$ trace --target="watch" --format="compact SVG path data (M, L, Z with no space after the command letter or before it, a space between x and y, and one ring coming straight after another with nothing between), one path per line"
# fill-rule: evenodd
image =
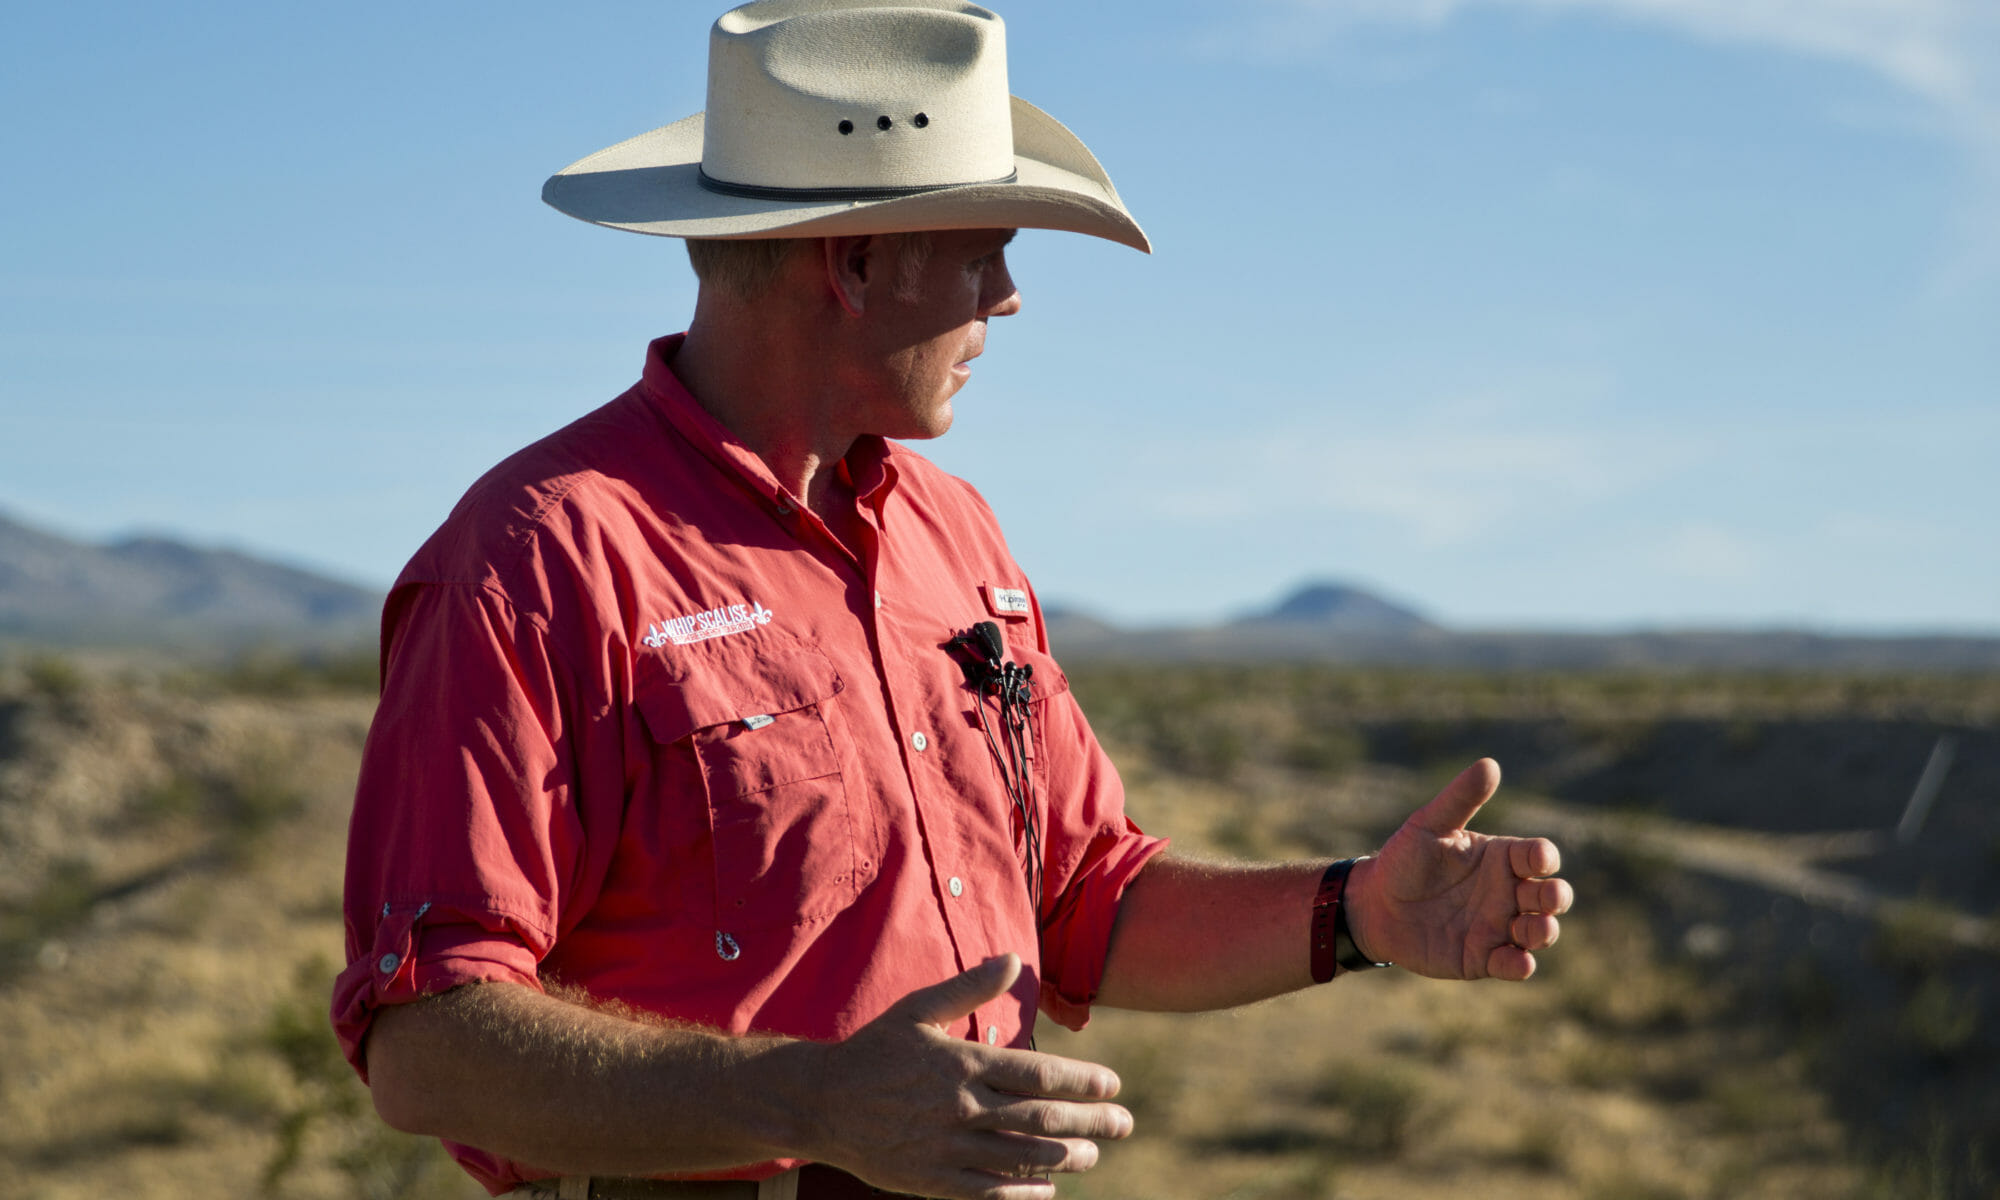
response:
M1342 901L1348 877L1358 859L1349 858L1333 862L1322 877L1313 905L1311 929L1311 977L1315 983L1325 983L1343 973L1392 965L1371 959L1360 950L1351 933Z

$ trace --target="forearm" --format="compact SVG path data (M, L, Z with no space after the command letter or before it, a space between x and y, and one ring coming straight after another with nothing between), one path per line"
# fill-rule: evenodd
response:
M631 1175L716 1169L800 1154L809 1143L817 1046L781 1038L731 1037L697 1029L636 1021L559 999L519 985L492 982L381 1010L366 1044L371 1087L382 1118L396 1128L445 1138L556 1172Z
M1236 1006L1310 986L1310 929L1313 903L1326 861L1265 864L1199 862L1165 855L1150 862L1129 886L1121 903L1096 1003L1113 1007L1160 1011L1202 1011Z

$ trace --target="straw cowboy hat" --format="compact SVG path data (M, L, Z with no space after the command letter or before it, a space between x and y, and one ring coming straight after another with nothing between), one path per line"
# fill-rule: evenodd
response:
M711 31L706 111L594 153L548 179L542 193L547 204L587 222L648 234L689 238L797 237L963 228L1045 227L1094 235L1150 252L1151 246L1092 153L1063 124L1007 91L1004 25L996 13L958 0L759 0L722 15Z

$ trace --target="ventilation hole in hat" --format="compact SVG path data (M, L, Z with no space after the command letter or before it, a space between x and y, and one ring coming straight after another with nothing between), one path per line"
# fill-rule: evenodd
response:
M878 129L886 131L891 128L893 123L891 118L886 115L878 116L877 125Z
M844 119L838 124L838 130L843 136L851 134L854 128L853 121Z
M913 117L913 124L919 128L924 128L928 126L930 120L926 113L920 112Z

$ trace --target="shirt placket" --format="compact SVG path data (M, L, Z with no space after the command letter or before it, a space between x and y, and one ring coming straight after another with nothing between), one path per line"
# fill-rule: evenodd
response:
M978 893L995 882L968 869L962 810L967 798L958 796L945 777L936 755L940 740L928 724L944 713L924 685L922 665L883 651L883 646L926 645L925 636L907 636L907 623L922 621L924 611L944 599L901 594L884 505L863 507L864 567L873 596L875 658L891 702L890 722L896 732L917 815L919 836L939 913L952 945L960 971L987 959L997 943L988 915L992 899ZM1005 1000L996 1000L969 1015L966 1035L990 1045L999 1043L1018 1023Z

